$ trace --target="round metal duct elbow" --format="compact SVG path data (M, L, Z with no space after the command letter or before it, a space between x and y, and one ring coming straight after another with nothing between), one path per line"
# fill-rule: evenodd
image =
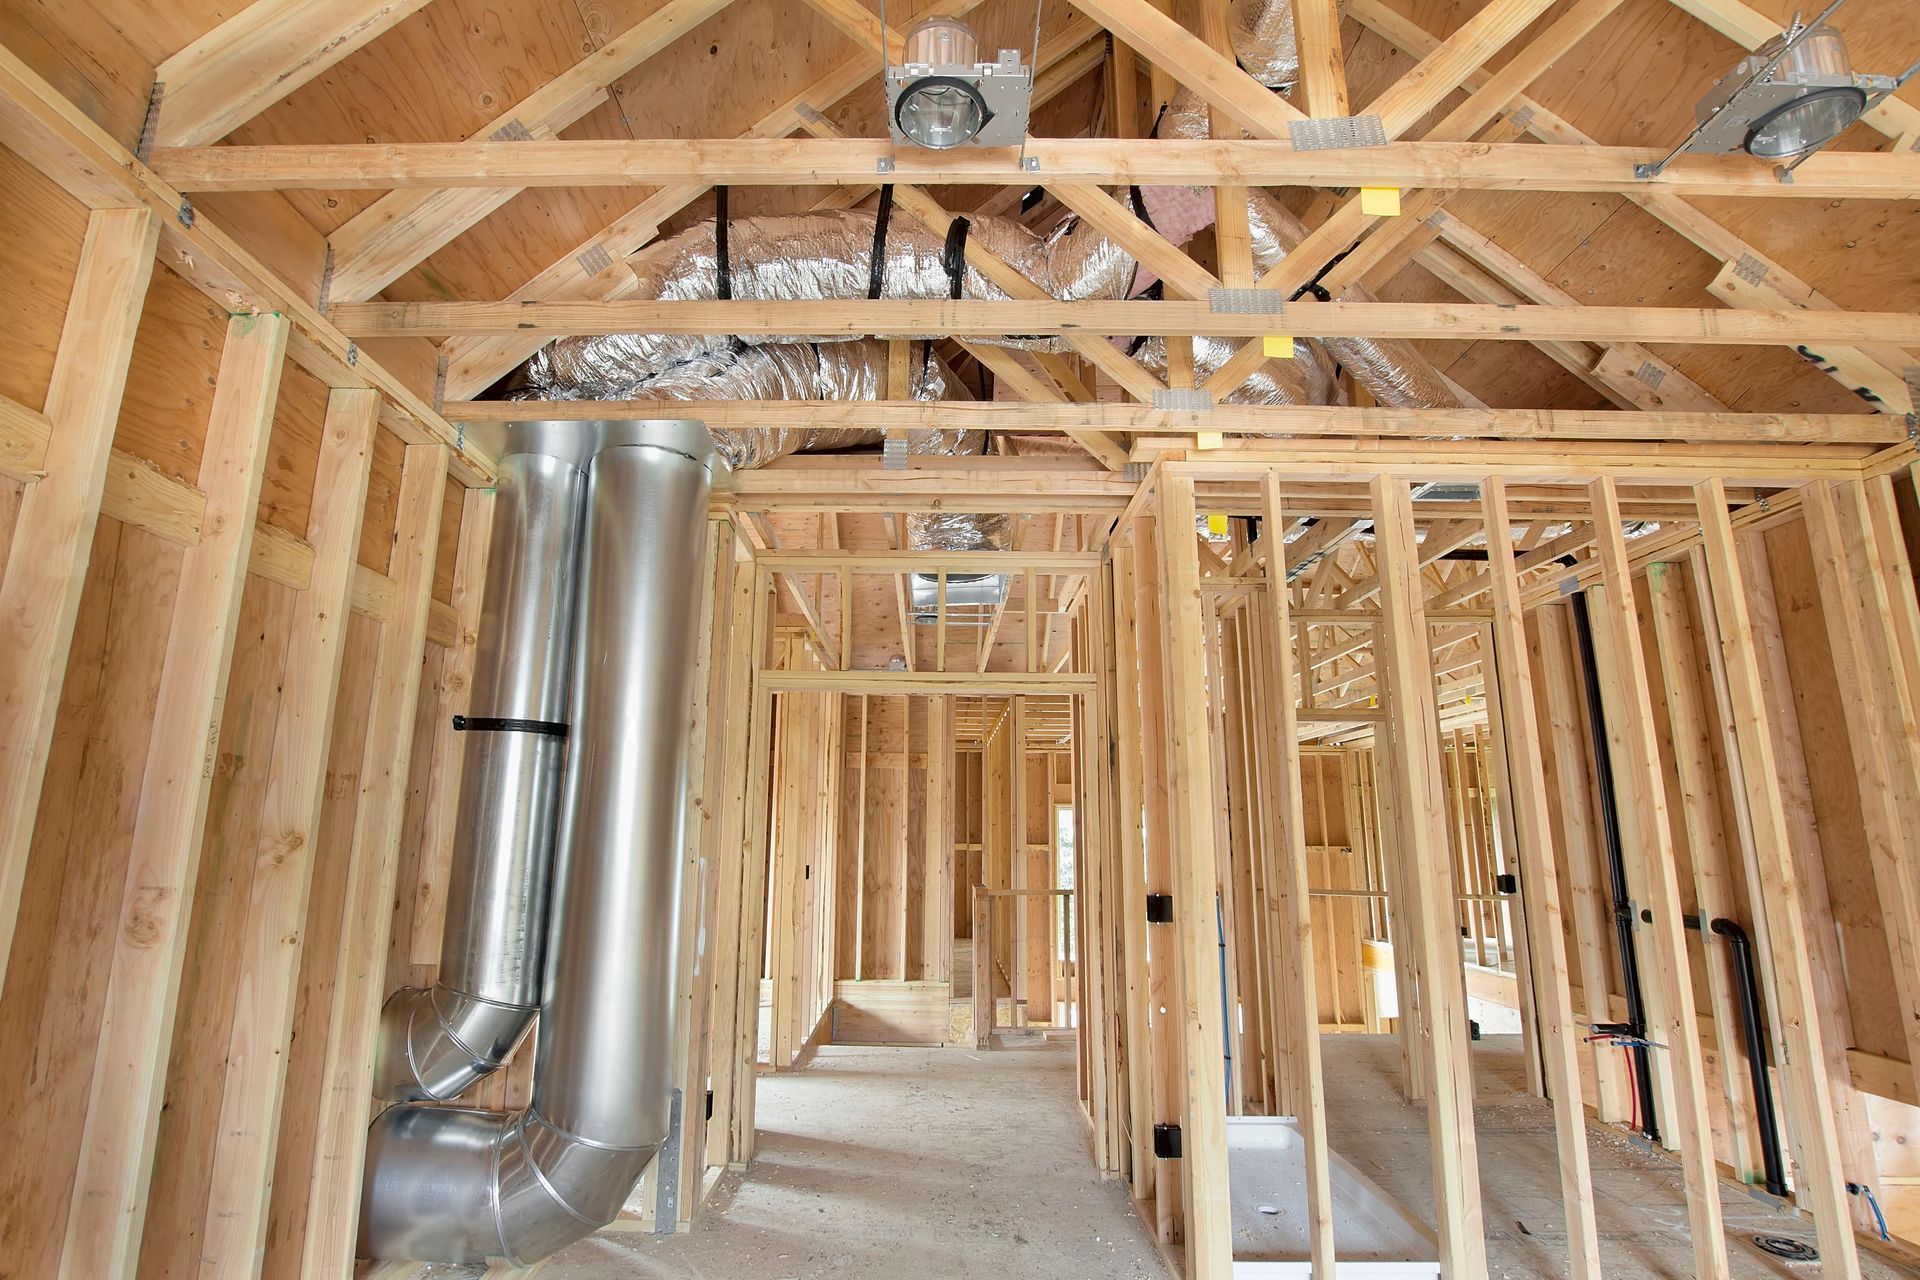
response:
M544 1258L613 1221L659 1145L657 1141L641 1147L602 1147L557 1129L531 1111L504 1113L442 1107L396 1106L377 1117L370 1130L361 1219L360 1253L370 1257L477 1264L498 1260L520 1267Z
M504 455L499 462L485 586L468 714L459 718L465 751L447 888L447 907L435 986L397 991L383 1008L374 1079L376 1096L395 1101L450 1100L505 1063L528 1031L541 1001L548 900L565 762L578 575L587 486L584 464L543 453L523 452Z

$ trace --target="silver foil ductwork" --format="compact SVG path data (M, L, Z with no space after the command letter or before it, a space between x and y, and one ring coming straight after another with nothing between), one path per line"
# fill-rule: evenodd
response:
M567 752L549 911L521 943L544 937L537 1061L531 1105L514 1114L406 1103L388 1108L371 1125L361 1210L360 1252L381 1259L527 1265L612 1221L669 1129L686 737L669 726L685 724L691 691L701 558L714 458L710 435L698 422L517 424L507 429L506 460L528 451L584 472L584 536L578 563ZM517 620L503 616L496 622L512 635Z
M384 1010L375 1079L377 1096L395 1101L450 1100L505 1063L528 1029L540 1004L548 892L564 770L580 537L585 512L586 474L570 461L539 453L514 453L501 458L469 714L461 719L469 730L449 873L447 911L436 984L430 989L406 988L390 998Z

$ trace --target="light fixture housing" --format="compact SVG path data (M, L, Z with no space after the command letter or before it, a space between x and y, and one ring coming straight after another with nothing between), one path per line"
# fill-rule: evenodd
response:
M1022 65L1017 50L1001 50L997 61L980 62L978 39L967 24L955 18L937 17L921 22L907 33L902 64L887 66L888 126L895 141L938 150L960 147L1018 146L1026 137L1032 86L1032 69Z
M1853 73L1842 34L1832 27L1816 26L1789 43L1792 32L1785 32L1743 59L1695 106L1698 129L1689 150L1723 154L1745 153L1771 161L1788 161L1828 145L1860 117L1874 95L1888 91L1894 83L1889 77L1857 75Z

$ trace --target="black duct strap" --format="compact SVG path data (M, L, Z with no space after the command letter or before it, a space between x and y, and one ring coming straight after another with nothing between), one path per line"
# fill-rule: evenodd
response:
M454 715L452 719L452 727L457 732L503 732L528 733L563 738L569 737L569 726L563 723L542 720Z
M727 186L716 186L715 193L716 226L715 230L716 298L723 301L733 299L730 260L728 227L729 223L729 192Z
M1145 224L1157 230L1145 204L1142 189L1138 184L1130 184L1128 190L1130 204L1135 215Z
M968 218L956 216L949 226L942 257L942 266L949 279L950 299L957 300L962 299L965 276L965 248L970 225Z
M885 184L880 189L871 249L868 300L878 300L883 296L885 272L885 254L894 189L892 184Z
M716 186L715 191L716 225L715 234L716 284L716 299L724 301L734 298L730 262L729 233L729 194L727 186ZM736 334L731 341L731 351L737 355L745 350L748 344Z

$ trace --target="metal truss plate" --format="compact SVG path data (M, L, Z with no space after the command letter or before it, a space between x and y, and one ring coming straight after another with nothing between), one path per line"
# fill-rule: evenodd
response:
M1209 311L1214 314L1271 315L1277 318L1283 317L1288 298L1280 290L1253 288L1213 288L1208 291Z
M1758 286L1766 280L1768 273L1767 265L1750 253L1743 253L1733 266L1733 273L1735 277L1747 283Z
M1152 393L1152 407L1159 410L1178 412L1209 412L1213 406L1211 393L1199 388L1160 388Z
M1370 113L1361 115L1302 119L1289 122L1290 141L1295 151L1381 147L1386 145L1383 123L1379 115Z

